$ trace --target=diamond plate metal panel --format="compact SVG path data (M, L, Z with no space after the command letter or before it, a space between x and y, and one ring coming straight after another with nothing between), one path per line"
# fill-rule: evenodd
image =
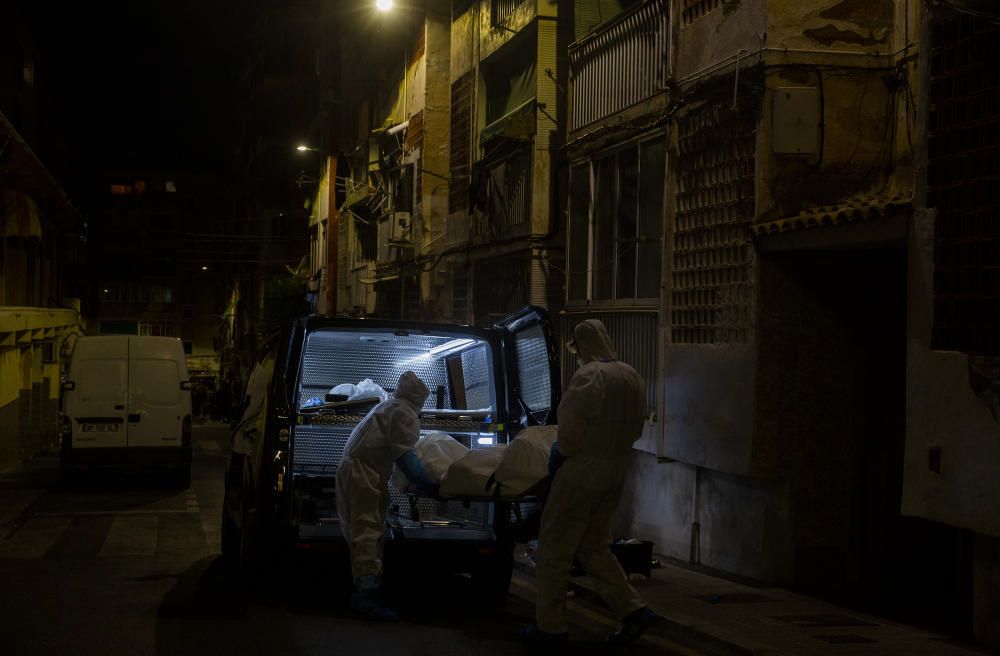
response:
M424 407L429 409L435 407L437 386L447 386L447 376L444 358L427 357L427 350L450 341L451 337L417 336L400 337L391 334L367 335L318 331L309 336L304 350L300 393L300 403L312 395L324 392L341 383L357 383L366 378L370 378L390 393L394 391L400 375L406 371L414 371L432 392ZM483 356L480 360L469 360L479 366L485 360L487 372L489 359L485 344L481 349ZM468 370L465 376L475 378L477 372Z
M462 363L465 379L467 405L471 409L492 407L495 392L491 374L490 361L485 347L462 353Z
M519 333L515 336L515 352L520 379L521 391L521 398L531 410L539 410L551 408L551 385L547 345L544 333L540 326L534 326Z
M293 471L301 471L304 467L314 471L318 467L331 474L335 473L338 464L354 425L342 425L338 426L322 425L302 425L295 428L294 432L293 455Z

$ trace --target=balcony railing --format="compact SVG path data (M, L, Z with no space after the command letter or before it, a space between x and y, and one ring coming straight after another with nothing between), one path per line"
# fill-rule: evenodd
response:
M666 81L669 32L666 0L648 0L570 46L571 88L572 103L570 129L575 131L632 106L661 92Z

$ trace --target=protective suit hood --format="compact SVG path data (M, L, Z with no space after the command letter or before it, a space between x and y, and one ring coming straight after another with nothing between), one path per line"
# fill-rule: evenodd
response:
M410 371L406 371L400 376L394 397L411 405L416 411L420 411L429 395L429 391L425 384L417 375Z
M576 325L574 329L573 337L578 355L584 364L594 361L608 362L617 360L617 355L612 341L603 323L596 319L588 319Z

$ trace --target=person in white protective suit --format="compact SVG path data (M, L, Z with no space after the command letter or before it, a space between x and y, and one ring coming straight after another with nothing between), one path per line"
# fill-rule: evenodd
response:
M390 499L388 487L394 464L400 467L421 493L437 496L437 484L429 479L414 451L420 428L419 413L430 392L417 374L407 371L400 376L395 393L388 399L375 406L353 431L345 447L336 475L336 501L340 524L348 546L356 589L350 603L352 609L374 619L392 621L398 619L393 611L381 606L378 593L382 568L382 542Z
M632 444L641 436L645 420L645 381L631 366L618 360L612 341L601 320L585 320L576 326L567 347L577 355L581 366L572 378L558 407L558 439L552 448L549 467L553 477L550 493L544 508L538 540L536 624L522 631L522 637L531 641L559 641L567 638L566 605L568 578L575 558L595 581L602 598L622 622L622 627L608 641L623 644L635 639L659 618L632 587L610 548L612 519L623 492Z

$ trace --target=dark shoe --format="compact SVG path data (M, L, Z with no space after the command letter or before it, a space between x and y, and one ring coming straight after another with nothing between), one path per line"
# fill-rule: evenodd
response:
M643 634L649 627L662 618L648 607L644 607L631 613L623 620L621 629L609 637L607 641L612 644L621 645L629 644Z
M521 639L525 642L534 644L566 642L568 639L568 633L550 633L543 631L536 625L531 625L520 630L518 634Z
M350 608L356 612L363 615L368 618L374 620L388 622L395 622L399 619L395 612L380 605L378 601L377 592L371 591L357 591L352 594L350 601Z

